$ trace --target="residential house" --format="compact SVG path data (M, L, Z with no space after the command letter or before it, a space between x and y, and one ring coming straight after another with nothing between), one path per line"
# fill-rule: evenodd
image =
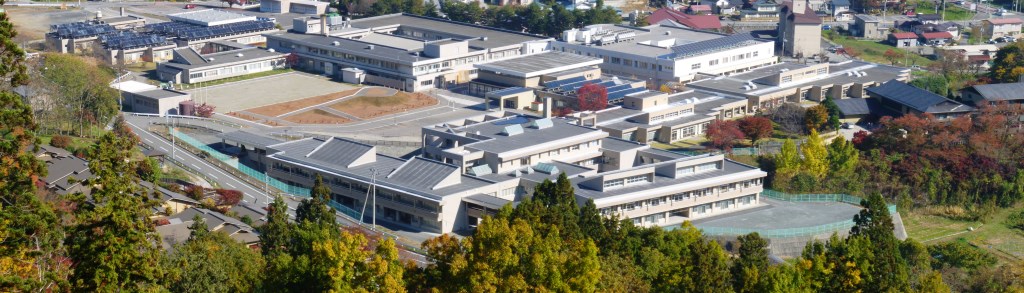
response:
M89 169L87 161L72 154L66 150L48 145L39 145L39 152L35 155L43 162L48 173L45 177L40 178L46 189L57 194L62 195L77 193L89 194L91 191L89 187L82 184L83 181L90 179L94 176Z
M941 14L918 14L916 17L917 20L925 24L937 24L943 21Z
M1001 37L1010 36L1014 37L1020 34L1024 20L1014 17L1008 18L1001 18L987 19L982 21L983 27L983 34L989 40Z
M717 16L711 15L694 15L686 14L674 9L668 8L661 8L652 13L647 19L649 24L662 24L666 21L670 21L687 28L698 30L715 30L721 28L721 23Z
M741 11L741 21L769 21L774 22L779 20L780 13L779 15L780 4L773 0L758 0L753 2L750 7L744 7Z
M698 4L696 5L691 5L687 7L686 11L688 14L697 15L708 15L713 14L713 10L711 6L711 5Z
M891 24L883 23L882 22L880 17L869 15L861 14L855 16L855 23L851 30L855 36L870 39L884 39L889 33L889 29L892 27Z
M168 224L157 226L155 230L160 237L162 247L166 250L173 250L174 245L187 242L191 234L190 226L194 223L194 217L198 216L202 218L206 225L206 229L211 232L215 232L226 233L229 237L238 242L251 247L256 246L259 242L259 232L249 225L244 223L239 220L215 211L199 208L188 208L181 212L167 217Z
M920 34L920 38L922 43L929 45L937 46L949 44L953 42L953 35L948 32L932 32L930 33L924 33Z
M975 85L961 90L961 94L962 100L967 101L978 107L986 104L993 105L1003 103L1018 105L1024 104L1024 83L1018 82L1016 83L988 84L980 85Z
M848 21L852 19L854 14L850 9L851 4L849 0L833 0L829 2L829 7L831 11L833 17L835 21Z
M909 32L898 32L896 33L891 33L888 39L889 43L898 48L914 47L918 46L918 41L919 37L917 34Z

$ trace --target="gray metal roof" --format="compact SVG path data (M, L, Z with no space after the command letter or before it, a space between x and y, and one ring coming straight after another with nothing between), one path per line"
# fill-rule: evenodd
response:
M228 141L231 141L245 145L260 148L265 148L269 146L281 143L283 140L261 135L243 130L239 130L235 131L217 134L218 137Z
M758 168L742 164L729 160L724 160L723 168L716 170L678 178L656 175L654 181L648 184L643 184L602 191L594 190L583 185L583 183L592 180L601 180L602 176L592 176L584 178L575 178L571 179L575 186L575 192L577 196L589 199L597 199L623 195L639 192L643 192L650 189L687 183L722 176L730 175L742 172L753 171L765 173ZM653 165L658 165L675 162L670 161L656 164ZM647 167L652 165L643 165L640 167Z
M540 129L529 127L522 127L524 132L510 137L502 134L506 126L517 125L526 125L530 123L530 119L523 116L515 116L461 127L456 130L474 133L479 132L479 136L491 138L487 140L466 144L465 148L500 154L523 149L540 144L557 142L566 139L578 139L574 137L589 135L606 135L602 131L569 123L563 119L554 119L552 127Z
M186 96L190 94L168 89L156 89L152 90L132 93L135 95L152 99L158 99L156 100L175 97Z
M463 198L462 200L468 203L476 204L487 208L496 210L500 209L505 205L514 202L494 196L482 194L475 194Z
M183 48L178 48L173 50L173 54L177 57L181 58L185 65L193 65L204 64L208 62L197 52L193 48L189 47L185 47Z
M990 101L1007 101L1024 99L1024 83L1016 83L989 84L981 85L976 85L966 90L970 90L972 89L987 100Z
M345 52L358 55L371 56L384 60L407 64L423 60L423 61L434 59L429 57L417 56L411 55L409 50L376 44L368 43L357 40L326 36L314 34L279 33L281 34L271 34L265 35L268 40L278 39L294 43L305 46L310 46L330 51ZM373 49L370 49L370 45L374 45Z
M507 88L490 92L487 93L487 95L494 96L498 97L503 96L520 93L533 91L534 90L530 88L518 87L510 87L512 88Z
M438 186L439 183L454 173L459 172L459 167L420 157L414 157L387 176L389 179L402 182L408 187L431 190Z
M638 149L647 147L647 145L638 142L630 141L612 137L602 139L600 147L604 150L608 150L617 152L621 152L629 150Z
M597 65L601 63L602 59L594 57L561 52L557 51L549 51L543 53L523 56L511 59L476 65L476 67L484 70L513 75L521 77L533 77L544 73L548 71L554 72L571 69L567 67L575 67L593 65Z
M247 48L202 55L197 59L195 55L189 53L190 49L183 48L174 51L186 60L187 64L172 62L163 63L160 65L183 69L197 69L244 62L249 62L264 59L284 58L286 54L266 50L258 48Z
M845 117L873 114L878 114L881 109L876 99L870 98L851 98L847 99L843 99L833 100L839 109L840 113Z
M740 33L724 37L675 46L671 48L674 53L666 57L676 59L702 55L724 50L753 45L760 43L765 43L769 41L754 38L750 33Z
M909 69L860 61L849 61L840 63L830 63L829 68L829 75L820 77L800 80L779 85L770 85L762 83L760 79L775 75L783 71L798 70L808 67L807 65L785 62L754 69L745 73L728 76L722 76L691 82L687 86L691 88L710 91L738 96L761 96L779 93L787 93L797 87L820 86L830 86L836 84L860 83L864 84L879 83L889 80L903 78L909 74ZM748 81L757 84L757 88L747 89L743 88ZM860 76L848 74L855 72L863 72L867 74Z
M354 161L363 156L368 152L373 151L374 146L349 140L340 139L335 137L324 142L309 153L304 155L312 160L328 161L338 165L347 166L351 165Z
M939 113L962 112L968 112L973 110L973 108L923 89L918 88L896 80L891 80L879 86L868 88L867 91L871 94L878 97L898 103L923 113Z
M429 31L454 37L458 36L462 39L473 39L469 41L471 47L486 48L496 48L520 44L525 42L549 39L541 36L483 26L407 14L390 14L380 16L357 19L350 22L352 27L365 29L392 26L398 26L402 29Z

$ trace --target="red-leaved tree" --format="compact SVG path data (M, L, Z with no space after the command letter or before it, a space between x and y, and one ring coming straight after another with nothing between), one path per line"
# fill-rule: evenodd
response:
M605 109L608 104L607 91L607 87L597 84L585 84L577 92L579 111L596 111Z
M705 136L709 141L712 147L728 152L731 152L733 145L739 140L744 139L744 134L739 128L739 123L733 120L716 120L709 123L705 132Z
M196 107L195 112L196 116L200 117L207 118L211 117L215 110L215 107L216 106L204 103L203 104Z
M739 125L739 128L746 137L751 140L751 145L756 144L757 141L771 136L773 132L773 125L770 119L766 117L756 116L749 116L743 118L738 121Z
M241 201L242 197L242 192L237 190L223 189L217 189L216 192L219 196L217 203L218 206L232 206L237 204Z

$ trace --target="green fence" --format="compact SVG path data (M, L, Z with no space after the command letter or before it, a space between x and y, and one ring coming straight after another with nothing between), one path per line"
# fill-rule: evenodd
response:
M214 149L192 137L179 131L172 129L171 133L179 140L202 151L204 151L214 158L228 166L235 169L243 174L284 192L291 195L303 197L309 197L311 193L310 189L292 185L268 176L265 173L238 162L238 159L220 152ZM330 206L345 214L357 220L361 220L360 213L348 207L336 203L332 201Z
M775 238L802 237L830 234L830 233L850 230L855 224L852 218L845 220L809 227L786 228L780 229L753 229L718 227L706 227L699 225L694 225L698 228L702 230L705 235L743 235L755 232L759 233L762 237ZM761 194L762 197L777 200L795 202L841 202L860 206L862 199L859 197L846 194L791 194L768 189L764 189ZM896 205L888 205L887 208L890 213L897 213Z

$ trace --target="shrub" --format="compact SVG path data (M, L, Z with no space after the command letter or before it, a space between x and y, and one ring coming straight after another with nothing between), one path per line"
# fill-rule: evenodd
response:
M961 206L932 206L925 209L925 213L932 215L943 217L948 219L964 221L975 221L979 219L979 217L977 212Z
M953 267L962 268L968 270L973 270L994 265L997 261L996 257L991 254L961 240L934 245L928 247L929 252L935 260L933 266L937 269L944 267Z
M58 135L51 138L50 145L59 148L67 148L71 143L71 138L67 136L62 135Z
M217 189L216 192L219 196L217 203L218 206L230 206L238 204L241 200L243 195L241 191L236 190L222 189Z
M1024 230L1024 209L1013 213L1005 220L1004 224L1011 228L1017 229Z
M201 186L196 185L192 185L187 187L186 187L184 191L185 195L191 198L196 200L200 200L204 198L205 196L205 191L203 187Z

